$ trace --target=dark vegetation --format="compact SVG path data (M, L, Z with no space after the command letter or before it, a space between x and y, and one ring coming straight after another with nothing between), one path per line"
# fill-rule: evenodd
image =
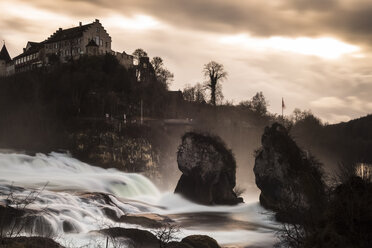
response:
M274 123L272 127L266 129L262 139L263 148L257 153L255 167L256 181L262 192L260 198L262 205L275 211L277 219L283 222L282 229L277 233L281 241L276 247L359 247L366 248L372 246L372 181L370 175L360 175L357 171L357 163L342 163L337 173L330 174L328 179L321 171L319 162L301 150L289 135L287 130L279 124Z

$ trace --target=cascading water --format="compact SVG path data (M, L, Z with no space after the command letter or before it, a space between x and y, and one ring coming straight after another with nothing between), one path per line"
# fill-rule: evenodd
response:
M161 193L151 181L142 175L133 173L124 173L114 169L104 169L92 166L75 159L68 155L58 153L29 155L10 153L0 153L0 204L4 205L11 200L13 205L26 199L27 205L21 206L33 213L40 213L39 218L34 218L33 227L24 228L21 232L43 234L47 233L65 246L80 246L90 243L92 247L101 242L103 238L95 238L95 242L91 243L92 237L97 236L92 231L114 226L137 228L151 230L151 228L119 221L120 216L131 214L155 214L168 217L175 221L181 227L180 238L193 234L204 234L213 237L222 245L236 245L262 247L271 247L275 241L274 232L276 226L263 211L256 202L234 206L217 206L213 207L197 205L169 192Z

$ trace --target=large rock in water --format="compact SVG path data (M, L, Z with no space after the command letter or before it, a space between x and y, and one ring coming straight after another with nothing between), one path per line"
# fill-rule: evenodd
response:
M320 168L320 164L312 157L301 150L289 135L285 127L278 123L274 123L271 127L266 127L261 141L263 146L257 151L255 160L254 171L257 186L261 190L260 199L260 203L266 208L276 211L278 218L282 220L288 220L288 217L293 218L291 221L299 221L294 219L301 215L301 214L310 210L315 214L320 213L324 199L324 185Z
M182 143L179 147L177 157L178 167L183 173L174 192L180 194L188 199L201 204L210 205L216 204L233 205L243 202L242 198L237 197L233 190L236 183L236 163L231 150L228 150L223 142L220 138L198 133L188 132L182 138Z

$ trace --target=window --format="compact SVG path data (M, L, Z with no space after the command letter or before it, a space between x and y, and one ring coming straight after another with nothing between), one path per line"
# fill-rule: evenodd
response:
M108 48L108 42L105 42L105 47Z
M104 40L100 39L100 46L103 46L103 41Z
M98 26L96 29L97 34L98 33L99 33L100 30Z

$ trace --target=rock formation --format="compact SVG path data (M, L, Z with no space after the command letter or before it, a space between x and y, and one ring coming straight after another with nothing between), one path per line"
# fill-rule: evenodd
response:
M286 216L310 210L319 211L316 206L321 206L324 199L324 184L322 180L322 174L320 170L320 164L313 158L301 150L289 135L285 127L275 122L271 127L266 127L262 139L262 146L256 153L254 169L256 180L256 184L261 191L260 198L260 203L266 208L276 211L278 217L286 218Z
M174 192L180 194L192 201L202 204L210 205L217 204L233 205L242 202L242 198L238 198L234 192L236 176L236 163L231 150L228 150L222 140L217 137L213 137L209 135L190 132L182 136L182 143L179 147L177 157L178 167L183 173Z

